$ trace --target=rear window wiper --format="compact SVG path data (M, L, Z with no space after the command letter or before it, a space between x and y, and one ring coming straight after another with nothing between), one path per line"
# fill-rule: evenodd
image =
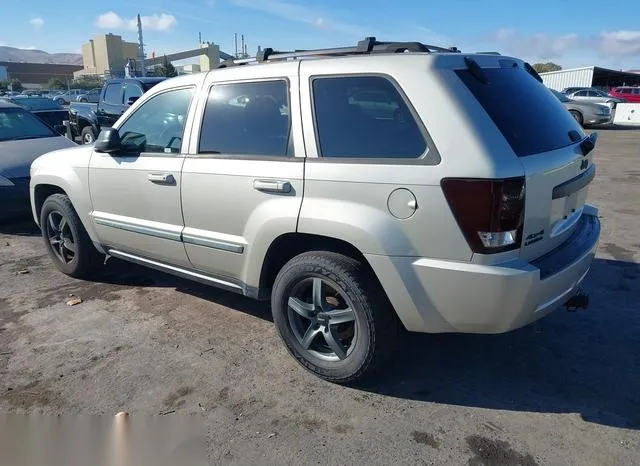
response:
M488 79L486 75L478 63L474 60L468 57L465 57L465 63L471 75L479 81L484 84L488 84Z

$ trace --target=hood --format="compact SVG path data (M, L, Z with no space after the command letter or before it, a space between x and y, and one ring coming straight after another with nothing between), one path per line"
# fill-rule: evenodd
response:
M57 150L77 146L77 144L62 136L14 141L4 141L0 142L0 173L11 178L18 178L29 177L31 163L38 157L46 153Z

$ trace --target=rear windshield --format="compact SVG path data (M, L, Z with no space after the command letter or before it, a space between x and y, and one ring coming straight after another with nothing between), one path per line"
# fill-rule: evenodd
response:
M569 134L574 131L584 136L582 129L564 106L553 93L521 67L483 68L482 71L486 77L486 84L478 79L468 70L457 70L456 73L482 106L519 157L550 151L574 144Z

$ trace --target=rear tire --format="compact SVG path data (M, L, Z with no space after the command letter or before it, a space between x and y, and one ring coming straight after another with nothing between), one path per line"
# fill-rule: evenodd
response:
M573 117L580 126L584 126L583 122L583 118L581 114L577 111L573 110L569 110L569 111Z
M82 144L91 144L95 142L95 135L92 128L90 126L86 126L82 129L81 134L81 138Z
M303 367L324 380L342 384L356 381L368 376L381 367L394 350L400 326L394 311L372 272L363 264L354 259L333 252L315 251L298 255L285 264L277 275L272 292L271 305L275 325L288 351Z
M65 274L77 278L87 278L99 263L103 257L95 248L68 196L61 194L53 194L47 198L43 204L40 216L40 226L47 251L58 269Z
M64 106L66 102L65 101L65 100L60 98L61 99L57 99L57 103L62 106L63 104Z

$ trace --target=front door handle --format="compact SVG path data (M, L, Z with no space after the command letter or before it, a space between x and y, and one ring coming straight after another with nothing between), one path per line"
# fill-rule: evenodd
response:
M277 180L265 180L255 179L254 182L254 189L264 192L269 193L289 193L292 191L292 187L291 183L287 181Z
M161 184L169 184L171 185L175 184L175 179L173 175L169 173L150 173L146 176L150 182Z

